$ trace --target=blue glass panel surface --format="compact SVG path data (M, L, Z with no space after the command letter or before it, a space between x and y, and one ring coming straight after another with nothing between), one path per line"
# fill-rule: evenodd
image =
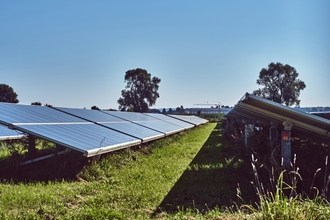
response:
M136 121L138 122L133 122L135 123L146 127L151 128L158 131L166 134L167 135L168 135L180 132L185 130L185 128L179 126L171 123L169 123L165 121Z
M85 156L93 156L104 153L116 150L122 148L140 144L141 140L132 137L109 129L103 127L92 123L86 123L84 124L54 124L32 125L19 125L14 127L17 128L28 133L44 139L76 150L84 153Z
M126 112L108 111L101 111L81 109L61 108L57 108L42 106L25 105L5 103L0 103L0 123L11 128L67 147L84 153L85 156L92 156L139 144L142 142L148 141L163 137L167 135L179 132L192 127L191 121L184 122L181 120L163 115ZM196 117L198 122L202 122L200 118ZM10 131L7 127L5 131Z
M108 114L121 118L125 120L137 122L138 121L160 121L160 120L149 116L141 113L134 112L130 112L114 111L103 111L107 114Z
M195 116L191 115L168 115L170 116L174 118L175 118L191 123L196 124L194 125L199 125L204 124L208 122L208 120Z
M196 125L194 124L177 119L163 114L151 113L143 113L151 117L153 117L161 120L166 121L173 124L180 126L180 127L184 127L185 129L189 129L194 127Z
M160 138L165 136L164 133L159 132L152 129L148 128L142 126L120 118L107 114L102 111L82 109L64 108L56 108L58 109L80 117L89 121L95 122L109 128L126 134L131 135L144 141L154 140L155 139Z
M46 106L26 105L6 103L0 103L0 120L3 124L24 123L52 123L75 122L84 122L86 121L78 118L56 110Z
M54 109L57 109L61 111L69 113L88 120L91 121L99 123L100 122L126 122L126 120L121 119L108 114L103 113L103 111L93 110L84 109L70 108L57 107Z
M165 121L159 119L154 117L151 117L145 114L141 113L129 112L110 111L105 113L110 114L120 118L128 120L135 123L136 124L144 126L166 134L167 135L179 132L185 130L185 128L175 124Z
M18 139L22 138L23 137L25 136L20 132L13 130L12 130L7 127L0 125L0 140Z
M153 129L141 126L141 125L129 122L125 122L127 123L99 123L101 124L112 129L128 134L143 140L144 142L153 140L164 137L165 135L166 134L161 132Z

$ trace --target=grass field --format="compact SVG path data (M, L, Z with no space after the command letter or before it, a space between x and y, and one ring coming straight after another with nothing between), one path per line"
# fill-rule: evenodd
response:
M160 140L148 145L120 151L93 159L84 158L74 152L24 166L18 166L19 156L8 157L8 152L4 149L0 161L0 219L7 219L252 219L270 219L274 216L285 217L284 215L273 215L272 210L267 211L265 207L277 207L273 200L265 201L257 207L250 205L257 200L254 188L250 182L253 178L253 172L249 161L245 161L237 154L237 150L222 138L220 124L214 123L209 123L198 128ZM321 215L316 212L320 219L327 215L327 206L323 204L316 206L317 202L312 202L313 207L294 199L297 209L304 206L322 210ZM236 196L239 184L240 194L245 202ZM287 205L291 202L282 199ZM279 219L294 219L294 215L289 218ZM274 201L282 205L280 201Z

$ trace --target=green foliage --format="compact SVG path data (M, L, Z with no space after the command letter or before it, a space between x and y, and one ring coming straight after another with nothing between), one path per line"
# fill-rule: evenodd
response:
M305 83L297 78L299 74L295 69L289 65L284 65L280 63L270 63L267 68L262 69L259 74L259 79L257 79L257 84L263 86L263 88L253 91L253 94L273 101L279 103L283 103L288 106L295 105L293 104L299 105L300 101L298 98L300 94L300 91L306 87Z
M101 110L96 106L95 105L91 107L91 110Z
M0 102L14 103L18 103L20 101L17 98L18 95L14 92L13 88L6 84L0 84Z
M149 107L155 104L157 99L159 96L158 90L161 79L154 77L151 78L151 74L147 72L147 71L143 69L137 68L138 69L128 70L125 75L125 83L127 83L125 89L121 91L122 97L118 99L119 109L137 112L148 112Z
M6 152L7 151L11 153L8 155L19 155L24 153L28 151L27 150L25 146L26 144L26 139L22 139L20 140L13 140L3 141L2 144L4 152ZM5 154L1 153L0 155L2 156Z
M42 103L38 101L36 102L32 102L31 105L35 105L40 106L42 105Z
M0 181L6 182L10 181L15 183L33 181L50 181L65 179L74 179L77 173L77 170L81 170L82 166L86 164L85 159L81 154L74 151L61 155L57 155L48 159L22 166L20 163L36 158L55 153L56 151L55 144L40 139L36 139L36 145L37 151L35 156L28 153L26 139L22 139L20 140L12 140L4 142L1 142L0 159Z

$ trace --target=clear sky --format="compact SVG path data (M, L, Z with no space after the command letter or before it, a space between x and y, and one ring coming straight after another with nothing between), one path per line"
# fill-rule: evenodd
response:
M154 107L198 107L193 104L212 103L219 103L232 106L247 92L251 92L259 87L256 83L260 70L272 62L279 62L293 66L299 74L298 78L304 81L307 87L301 93L301 106L330 106L330 1L278 0L274 1L200 0L160 1L150 0L124 1L108 0L89 1L77 0L37 1L33 0L23 1L0 0L0 82L10 85L18 95L19 103L26 104L37 101L55 106L89 108L94 105L103 108L118 108L117 102L125 86L124 79L125 71L141 67L161 79L159 91L160 96Z

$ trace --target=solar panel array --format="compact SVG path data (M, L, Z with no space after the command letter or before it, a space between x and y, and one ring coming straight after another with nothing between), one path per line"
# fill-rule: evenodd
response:
M136 145L167 136L182 131L189 129L208 121L203 119L198 120L197 116L186 116L181 118L177 118L159 114L107 111L103 111L68 108L60 108L41 106L0 103L0 124L4 125L13 130L10 130L2 126L6 131L16 135L18 131L44 139L65 147L82 152L85 156L89 157ZM0 137L3 134L0 125Z
M127 134L135 138L140 139L143 141L149 141L155 139L161 138L165 136L165 134L145 127L140 126L136 124L130 122L130 121L119 118L106 113L103 111L99 111L82 109L64 108L56 108L59 110L70 114L75 115L85 120L90 121L116 131Z
M293 129L304 133L308 135L314 133L318 135L322 138L330 138L330 134L329 130L330 126L330 120L306 113L284 105L266 99L261 97L256 96L252 94L246 93L243 97L228 114L225 116L229 118L234 118L259 120L269 122L275 122L280 125L285 121L289 121L293 123Z

